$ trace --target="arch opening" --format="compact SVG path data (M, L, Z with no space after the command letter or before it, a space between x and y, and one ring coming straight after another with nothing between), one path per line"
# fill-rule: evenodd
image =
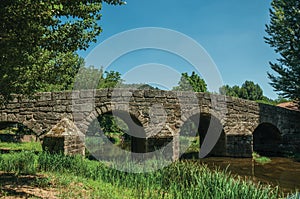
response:
M108 112L98 116L98 117L91 122L86 133L86 138L85 140L89 157L90 156L94 156L94 158L109 159L117 158L124 153L121 152L124 151L138 153L146 153L146 134L140 122L135 116L124 111L114 111L112 112Z
M253 151L258 153L259 155L270 156L275 156L280 155L280 150L279 148L281 140L280 132L278 128L272 124L268 123L262 123L254 130L253 135Z
M37 134L31 129L21 123L15 122L0 122L0 142L30 142L37 141Z
M180 159L195 159L199 158L201 147L205 139L207 134L212 120L217 121L218 125L222 126L222 125L218 118L210 114L204 113L196 114L188 118L184 123L180 131L180 151L182 155ZM226 139L223 127L221 134L217 142L211 151L210 150L209 156L224 156L226 152L226 147L225 145ZM187 144L190 145L184 152L182 148L186 148Z

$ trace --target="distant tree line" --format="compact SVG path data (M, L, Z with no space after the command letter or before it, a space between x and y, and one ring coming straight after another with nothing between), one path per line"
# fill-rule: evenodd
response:
M77 75L74 79L74 83L70 86L74 89L91 89L112 88L126 88L141 89L145 90L149 89L153 90L157 90L158 88L145 83L135 83L129 84L125 82L122 78L120 73L116 71L104 71L103 67L99 68L97 68L93 66L88 66L90 67L81 67Z
M225 95L241 98L249 100L254 100L252 101L258 100L262 100L266 97L263 95L263 91L259 85L254 83L255 82L249 81L248 80L244 82L241 87L240 87L236 85L232 87L231 87L228 85L223 86L219 89L220 93L220 94Z
M256 84L252 81L246 80L242 85L241 87L237 85L232 86L226 85L222 86L219 90L219 93L223 95L235 97L244 99L249 100L275 105L279 103L288 101L289 100L282 98L284 97L278 97L280 98L274 100L264 96L262 88L257 84ZM193 71L190 76L188 73L182 73L180 81L178 82L178 86L174 86L173 90L177 91L181 90L182 91L207 92L209 92L207 89L207 85L204 79L201 78L197 73Z

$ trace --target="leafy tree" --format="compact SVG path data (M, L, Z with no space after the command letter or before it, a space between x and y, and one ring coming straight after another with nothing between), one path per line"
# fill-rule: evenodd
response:
M82 67L80 68L78 73L76 76L74 84L74 89L80 90L81 89L94 89L98 87L99 82L103 81L103 68L98 69L93 66L89 66L91 67Z
M118 84L122 84L123 80L121 79L121 75L119 72L113 71L104 71L102 67L100 69L93 67L95 66L91 66L89 67L81 67L75 79L74 85L74 89L94 89L109 88L113 88L117 86Z
M105 71L104 75L102 75L101 79L104 81L100 81L97 88L113 88L120 85L121 83L122 85L123 80L121 78L121 74L119 72L115 71Z
M0 0L0 7L0 86L1 84L0 94L7 100L11 93L21 93L30 94L36 91L45 90L50 87L54 90L54 84L65 81L70 84L70 78L78 68L77 65L80 65L81 61L75 53L79 49L87 49L90 43L96 41L96 37L102 32L101 28L98 24L98 21L101 17L100 11L104 2L115 5L124 3L120 0L97 0L93 1L77 0L72 1L54 0L50 1L34 0ZM68 87L64 85L60 89ZM52 81L55 76L55 82Z
M269 98L265 96L264 95L262 100L257 100L257 102L267 104L276 106L277 105L284 102L288 102L291 101L280 96L276 99L274 100Z
M123 88L127 88L146 90L159 90L159 89L147 84L138 83L134 84L126 84L122 78L120 73L116 71L104 71L102 66L100 69L93 67L95 66L92 66L88 67L81 67L75 79L74 85L74 89L91 89L112 88L116 88L114 87Z
M241 87L239 95L240 98L251 100L262 100L263 98L263 91L259 85L254 83L255 82L249 81L245 81L245 82Z
M221 94L229 96L237 97L249 100L260 100L264 99L263 92L260 86L251 81L245 81L241 87L234 85L236 86L231 87L228 85L223 86L219 89Z
M271 5L270 14L271 19L270 24L266 26L266 31L269 36L265 38L266 43L268 43L271 47L275 48L275 52L280 54L280 58L275 62L270 62L271 68L276 72L278 76L268 73L268 77L270 78L271 82L270 84L274 87L274 90L278 92L281 96L299 101L300 97L300 28L300 0L273 0Z
M189 77L188 73L182 73L182 75L180 81L179 80L178 86L174 87L173 90L186 91L203 92L207 92L207 85L203 79L197 74L193 71L191 75Z
M101 128L104 133L128 133L128 127L126 123L120 118L109 114L105 115L104 115L98 118L98 121Z
M37 91L57 91L68 90L72 89L74 78L78 71L84 64L84 60L74 53L61 53L57 55L54 59L50 59L47 52L46 52L41 56L45 56L40 60L42 63L39 62L33 65L36 70L26 71L31 74L27 76L24 82L29 83L29 82L36 83Z
M124 133L128 133L128 127L126 123L120 118L111 114L105 114L100 116L90 124L90 128L88 132L86 133L89 135L98 135L112 133L118 133L122 134Z
M236 85L232 87L229 86L229 85L226 85L222 86L219 90L221 95L225 95L235 97L239 97L239 90L240 90L239 86L236 86Z

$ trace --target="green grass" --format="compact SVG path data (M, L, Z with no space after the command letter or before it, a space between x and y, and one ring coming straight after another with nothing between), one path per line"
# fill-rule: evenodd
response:
M40 142L31 142L21 143L5 142L0 142L0 149L11 150L17 150L34 151L42 151L42 147Z
M114 143L112 144L119 145L120 145L122 141L121 137L122 135L122 134L115 132L111 132L113 133L106 133L105 135L110 139L112 139L110 140Z
M182 140L180 140L184 146L189 146L185 151L185 153L199 153L200 149L200 141L199 136L195 137L181 136L180 139Z
M0 134L10 134L15 135L17 130L19 130L17 128L9 127L8 128L1 130L0 129Z
M261 164L266 164L272 161L271 160L271 159L267 157L263 156L260 156L258 153L254 152L253 151L252 156L253 160L258 163Z
M58 197L66 199L74 199L79 198L77 199L88 198L116 198L116 199L120 198L129 199L134 198L135 191L131 189L121 188L112 186L112 184L105 182L101 180L96 180L85 178L79 176L71 175L64 173L63 174L54 172L49 172L44 174L49 177L46 179L52 179L48 182L50 182L52 187L58 188Z
M233 176L229 173L225 171L208 169L206 165L202 164L185 161L178 161L164 168L152 173L138 173L136 174L123 172L107 167L104 163L88 160L82 157L76 156L73 157L60 155L51 155L47 153L43 153L35 154L31 152L23 152L19 153L3 154L0 157L0 170L6 172L14 172L18 174L42 172L48 174L52 180L57 181L58 186L69 191L65 192L62 189L61 198L71 198L79 194L89 194L91 190L97 195L87 195L86 198L173 198L192 198L243 198L247 199L254 198L264 198L269 199L282 198L283 196L278 189L255 184L241 180L237 176ZM81 193L82 189L72 188L74 186L87 188ZM84 184L78 184L79 182Z

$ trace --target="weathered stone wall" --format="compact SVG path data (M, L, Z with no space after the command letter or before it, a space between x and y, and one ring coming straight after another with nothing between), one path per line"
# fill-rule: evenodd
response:
M85 155L85 146L84 146L82 138L74 136L58 136L54 137L46 136L43 139L43 150L48 151L51 153L61 153L67 155Z
M227 105L228 113L226 116L226 124L224 125L224 129L226 136L226 156L237 157L252 157L253 145L252 133L256 127L259 123L259 107L258 103L251 101L235 98L227 97Z
M50 130L52 126L58 123L59 120L65 116L72 118L72 92L60 92L52 93L48 92L46 93L40 93L35 96L35 99L28 99L24 97L16 96L15 99L7 104L0 107L0 121L16 122L21 123L33 130L36 134L41 134Z
M207 93L199 93L147 90L136 90L105 89L101 90L89 90L69 92L63 92L41 93L37 94L35 99L28 99L18 96L15 99L4 106L0 107L0 121L18 122L23 124L39 134L47 132L64 117L73 120L81 132L85 133L90 123L100 115L116 111L124 121L128 123L132 122L131 118L134 118L143 128L148 139L159 138L165 138L172 137L178 134L183 124L193 115L203 113L209 114L218 119L223 126L225 144L223 152L219 147L218 151L223 155L232 156L240 156L249 157L253 149L253 145L252 134L259 124L264 123L270 123L277 127L281 133L282 137L281 149L287 151L287 150L300 151L300 113L273 106L264 105L245 100L217 95L211 95ZM174 154L179 154L177 144L175 138L174 147Z
M62 153L66 155L85 155L85 147L84 136L73 122L67 118L64 118L57 124L44 136L42 145L43 149L52 153Z
M34 135L28 135L12 134L0 134L0 142L29 142L36 141L36 136Z
M300 112L298 111L294 111L279 107L276 107L264 104L259 104L260 112L259 111L260 118L259 123L269 123L278 128L281 138L279 145L279 150L284 154L289 154L294 152L299 153L300 153Z

